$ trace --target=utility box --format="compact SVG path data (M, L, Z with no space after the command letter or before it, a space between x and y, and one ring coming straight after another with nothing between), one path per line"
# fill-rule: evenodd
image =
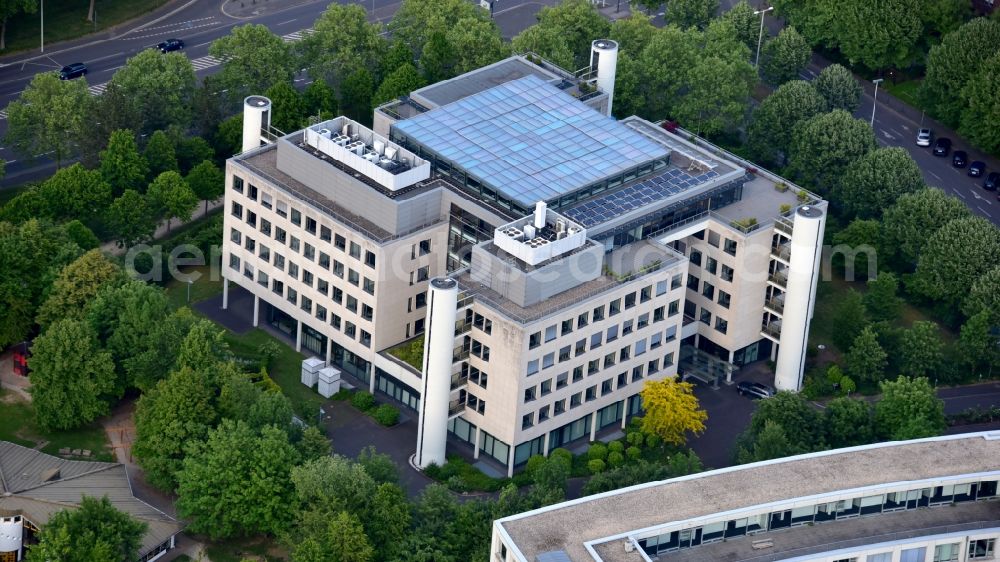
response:
M325 366L325 361L322 360L316 357L312 357L302 361L301 376L301 383L311 388L317 384L318 376L319 371Z
M329 366L319 370L318 375L318 392L325 398L329 398L339 392L341 383L341 372L337 369Z

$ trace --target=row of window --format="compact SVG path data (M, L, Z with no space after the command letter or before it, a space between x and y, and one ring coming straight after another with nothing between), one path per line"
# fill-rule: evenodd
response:
M711 275L718 275L725 281L732 282L734 277L734 269L724 264L720 264L715 258L707 257L704 261L703 267L703 256L700 250L692 249L689 256L690 263L696 266L701 267Z
M969 540L966 560L975 560L994 559L995 538ZM935 545L934 550L933 562L956 562L960 560L962 543L949 543L951 544ZM927 547L903 548L900 552L899 562L922 562L926 560ZM863 558L857 557L849 557L836 560L833 562L875 562L893 562L894 552L883 552L868 555Z
M700 281L698 277L689 274L687 280L687 288L692 291L699 292L699 284L701 287L701 295L710 301L715 300L718 304L727 309L731 306L731 295L725 291L721 290L716 291L715 286L707 281Z
M538 359L528 361L526 375L530 377L557 364L561 364L575 357L579 357L588 351L588 340L585 338L577 341L574 346L564 346L557 352L550 352ZM618 362L642 355L649 349L656 349L665 342L672 342L677 336L677 325L668 327L664 332L656 332L648 338L643 338L627 346L620 348L618 352ZM620 332L623 336L631 334L635 329L643 329L649 325L648 314L642 314L635 321L628 320L620 326L617 324L599 332L592 334L589 340L589 350L593 351L605 344L609 344L617 340ZM613 352L604 356L604 369L615 365L615 353ZM590 360L589 375L599 370L600 359ZM664 319L663 314L654 311L653 319L656 323ZM675 306L679 301L670 304L673 315L678 313ZM656 310L662 312L663 306ZM582 364L577 369L583 370Z
M598 394L603 397L623 388L630 384L641 381L645 376L650 376L659 372L661 367L659 358L649 361L645 364L636 365L631 371L631 379L627 371L605 380L598 385L592 385L584 391L578 392L569 397L569 409L573 409L583 404L598 399ZM524 402L529 403L552 392L552 385L554 379L556 391L567 385L568 373L564 373L552 379L548 379L540 384L529 388L524 391ZM567 399L560 399L548 405L542 406L537 412L537 423L541 423L549 419L550 415L554 417L567 411ZM535 425L536 416L535 411L522 416L522 429L527 429ZM665 355L663 359L663 369L672 366L674 362L674 352Z
M692 235L694 238L705 241L711 246L715 248L719 248L721 243L722 248L727 254L735 256L737 251L738 246L737 241L727 238L723 239L719 233L709 229L700 231ZM707 241L706 238L706 231L707 233Z

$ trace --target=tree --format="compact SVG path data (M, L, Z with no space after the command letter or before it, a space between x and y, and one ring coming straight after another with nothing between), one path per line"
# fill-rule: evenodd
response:
M880 234L882 241L881 247L896 250L898 259L908 265L915 265L930 237L943 226L953 220L972 216L968 208L960 199L946 194L941 189L928 187L914 193L900 196L896 203L884 211Z
M818 412L802 395L786 391L782 391L770 398L760 401L751 418L751 422L747 432L756 440L770 421L780 426L790 446L796 453L816 450L823 445L823 430L822 421Z
M822 70L813 83L817 91L826 101L828 110L841 109L853 114L858 108L862 92L862 88L849 70L838 64L832 64Z
M871 443L874 439L874 426L871 406L865 401L846 397L839 397L829 402L824 411L824 424L829 445L834 448L847 447Z
M511 43L515 52L522 53L533 53L546 59L563 68L572 68L575 64L575 56L566 36L559 29L543 27L537 24L527 28L513 38Z
M329 439L324 435L320 429L315 426L308 426L303 430L301 439L296 445L304 462L331 455L331 445Z
M446 37L447 41L456 54L453 69L456 74L462 74L489 65L510 55L510 48L505 42L496 23L489 19L485 19L477 15L473 17L465 17L459 20L447 30Z
M159 130L151 135L144 154L149 166L149 176L150 180L154 179L164 172L171 171L179 171L179 166L173 141L165 131Z
M178 487L177 474L182 469L185 456L184 445L204 440L217 421L217 414L214 407L215 387L204 371L198 371L185 367L175 372L139 398L135 416L136 436L132 451L143 469L148 482L155 487L167 492L172 492Z
M958 346L966 363L971 367L972 374L985 371L987 376L992 376L993 368L1000 365L1000 339L993 330L995 326L991 321L989 313L984 310L970 317L961 328Z
M67 168L60 169L39 186L38 193L46 203L48 216L60 220L77 218L91 221L110 205L112 194L111 187L96 170L87 170L78 162Z
M85 321L66 318L58 320L51 325L48 330L35 339L29 361L32 399L37 423L47 430L66 430L84 425L109 412L111 401L121 395L113 396L116 380L113 363L109 353L101 349L95 332Z
M37 321L44 328L61 319L80 319L84 317L86 307L104 286L121 284L125 278L122 269L108 258L97 248L84 254L62 269L53 284L47 298L38 311Z
M879 384L883 395L875 406L875 423L876 431L881 437L896 440L913 439L938 435L946 428L943 401L937 397L927 378L921 377L913 378L901 376L894 381L884 381Z
M737 450L737 462L741 464L764 461L798 454L802 452L790 442L784 429L778 422L767 420L748 447L740 445Z
M800 74L808 65L811 59L812 51L807 41L794 28L789 26L781 30L777 37L768 41L764 46L760 66L763 77L771 84L779 85L798 78Z
M789 151L789 169L795 178L809 185L815 186L821 193L826 194L835 191L848 167L856 160L873 150L876 146L874 132L868 123L857 119L847 112L838 109L830 112L818 115L798 124L792 132L792 141Z
M1000 293L997 289L1000 285L1000 265L990 270L975 281L968 295L964 300L962 310L966 316L970 317L985 311L993 323L1000 322Z
M937 324L931 321L916 321L909 329L904 331L902 335L902 343L901 372L912 377L925 377L935 375L942 364L944 358L943 345Z
M321 118L332 118L337 108L337 102L335 93L325 81L321 80L314 80L303 90L303 102L309 116L318 116Z
M722 14L722 19L728 22L732 27L735 33L735 37L752 51L756 50L760 33L759 23L760 19L754 12L754 8L745 0L740 0L727 11ZM767 38L768 30L764 28L765 39Z
M940 44L931 48L928 55L926 75L921 87L921 95L934 115L946 123L953 125L959 124L960 118L968 103L963 94L967 84L975 80L980 74L980 67L1000 50L1000 21L976 18L965 24L955 31L944 36Z
M421 51L420 62L421 70L426 80L430 83L440 82L454 76L457 52L448 41L446 35L442 32L433 32Z
M918 0L884 0L876 4L865 0L847 0L842 2L828 3L826 8L837 15L832 20L838 48L852 64L860 63L871 69L880 69L891 66L900 67L905 66L917 56L916 45L923 29Z
M377 489L372 502L371 512L365 525L366 531L377 554L375 560L392 560L398 551L402 540L409 530L411 521L410 507L405 492L397 485L389 483L381 483Z
M607 36L609 29L609 22L597 11L596 7L586 0L564 0L555 6L544 6L537 15L538 21L537 26L547 30L552 30L563 37L566 45L573 56L571 64L565 68L579 68L587 64L589 60L591 44L594 39ZM520 50L515 41L515 50ZM539 52L543 58L547 54Z
M682 28L694 27L704 28L715 15L719 7L719 0L667 0L665 20Z
M641 392L643 407L647 414L643 418L643 431L657 435L664 441L672 444L683 445L686 440L686 434L690 432L696 435L704 431L704 422L708 416L699 406L698 399L693 395L693 384L678 381L672 378L668 378L658 381L647 381Z
M220 158L224 159L240 152L242 148L242 113L221 122L214 136L213 143L216 153Z
M207 441L192 443L186 453L181 470L176 473L178 498L176 503L179 513L190 520L189 530L217 539L241 535L278 532L290 522L294 492L289 473L298 461L298 454L289 441L285 432L273 427L265 427L258 434L243 422L224 421L208 434Z
M289 45L263 25L257 24L248 24L234 27L229 34L214 41L209 48L209 54L222 62L222 67L214 80L219 89L227 89L229 98L233 100L240 100L248 95L261 92L271 86L280 82L290 83L297 67Z
M60 80L55 72L46 72L35 75L16 101L11 102L7 108L7 132L3 142L24 159L33 159L42 155L51 153L58 166L71 155L90 130L89 109L93 102L84 80Z
M281 81L270 86L265 93L272 103L271 125L284 132L294 131L300 128L306 116L306 109L301 95L288 81Z
M397 42L409 48L411 59L403 62L412 62L412 55L423 50L433 34L437 33L446 34L453 28L460 27L459 22L464 21L466 25L474 21L489 22L489 15L475 5L455 0L405 0L388 25L389 32ZM390 72L398 68L399 63L385 69ZM396 54L395 61L401 61Z
M210 160L206 159L191 169L185 180L196 197L205 201L205 209L204 213L207 215L209 202L217 200L224 194L225 184L225 177L223 172Z
M872 327L868 326L863 329L853 342L845 358L846 372L852 379L873 382L878 382L884 377L888 356L879 344L876 334Z
M322 80L339 91L344 80L362 67L372 74L377 70L380 57L388 50L386 40L380 35L383 30L381 23L368 23L366 11L362 5L355 4L343 5L333 3L329 6L313 25L314 31L298 44L304 64L313 80ZM394 19L407 8L408 1L401 6Z
M951 220L930 236L919 258L913 284L913 289L928 298L938 300L957 308L980 277L1000 262L1000 230L986 219L978 217Z
M204 319L193 322L185 334L176 354L176 368L190 367L194 369L201 369L228 360L231 356L228 346L225 341L225 331L211 321Z
M341 456L336 455L318 458L291 469L291 479L302 512L317 510L327 513L345 511L362 515L367 513L378 486L374 479L364 471L364 467Z
M374 559L374 551L371 546L360 522L356 516L342 511L335 516L328 524L326 547L327 560L336 560L346 562L368 562Z
M0 0L0 51L5 50L6 46L5 40L7 23L8 19L16 15L20 12L34 14L37 6L33 0Z
M835 310L833 321L833 343L842 351L846 352L868 324L863 296L853 289L848 289L847 293L842 297Z
M902 195L915 192L924 187L922 171L906 150L900 147L887 147L876 149L862 156L848 166L843 180L839 198L849 213L862 218L877 218Z
M78 508L56 511L42 528L37 537L38 543L28 547L26 560L30 562L43 562L55 560L62 562L86 562L98 560L118 560L132 562L138 560L138 551L148 524L133 519L130 515L115 508L106 495L99 499L83 495Z
M697 133L711 136L736 127L742 123L749 106L750 95L756 80L756 73L747 61L713 56L704 56L690 70L687 92L678 102L675 108L676 117L683 123L689 123Z
M147 196L155 213L166 218L169 233L172 218L176 218L183 222L189 220L198 202L198 198L184 179L175 171L167 171L160 174L149 186Z
M754 111L748 130L748 147L754 160L764 163L783 165L788 152L791 138L788 133L799 123L809 119L825 111L825 100L808 81L794 80L780 86L760 103Z
M214 151L211 145L203 138L186 136L186 132L173 126L168 132L168 135L172 137L178 164L178 170L183 174L188 174L195 165L200 163L205 160L212 159L214 155Z
M987 152L996 153L1000 150L1000 132L993 124L1000 122L1000 93L996 87L1000 80L1000 51L984 62L975 75L967 83L961 92L967 106L962 111L959 131L971 142Z
M156 227L157 220L153 210L149 205L147 199L134 190L129 189L113 201L107 212L106 218L107 226L113 234L119 248L124 248L148 241L153 237Z
M186 55L178 52L163 54L154 49L144 49L130 59L112 77L107 86L106 92L112 92L108 99L118 96L128 101L124 103L104 103L102 98L101 108L102 120L106 120L116 128L131 128L143 134L172 126L187 127L191 122L193 115L193 100L197 81L193 67Z
M357 457L357 461L364 469L367 474L377 483L384 483L397 484L399 480L398 470L394 461L389 455L377 452L374 446L370 445L361 450Z
M63 225L68 237L82 249L87 250L98 248L102 243L92 231L80 221L75 219L67 222Z
M868 290L864 296L864 304L870 318L874 321L895 321L899 316L903 301L898 295L898 278L892 272L880 272L877 276L868 280L867 284Z
M345 115L354 120L364 123L371 121L371 114L373 91L373 79L371 74L366 68L360 68L349 75L344 81L341 90L341 96L340 105Z
M394 71L388 74L375 93L373 97L373 105L377 107L382 104L396 99L424 86L426 82L413 65L408 62Z
M126 129L121 129L112 132L106 149L100 153L100 172L106 182L110 184L115 195L120 195L127 190L141 190L145 188L148 171L148 164L145 159L138 151L133 131Z

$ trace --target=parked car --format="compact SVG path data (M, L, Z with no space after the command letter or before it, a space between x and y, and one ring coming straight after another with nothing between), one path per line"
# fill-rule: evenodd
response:
M158 44L157 47L161 52L161 53L165 53L183 49L185 45L183 41L179 39L172 38Z
M740 395L749 396L752 398L768 398L775 395L775 390L771 387L760 383L748 381L742 381L737 384L737 391Z
M69 80L84 76L89 72L85 64L81 62L77 62L65 66L60 70L59 77L62 80Z
M958 168L964 168L968 164L967 155L966 151L956 151L953 153L952 166Z
M948 155L950 151L951 147L951 140L947 138L938 138L934 145L933 150L933 154L936 156L941 156L943 157Z
M926 147L931 145L933 138L933 134L931 130L927 128L922 128L918 130L916 141L917 146Z
M981 161L973 161L969 166L968 170L967 175L971 177L981 177L985 173L986 167L985 163Z
M996 191L1000 185L1000 172L993 172L988 175L984 181L983 186L987 191Z

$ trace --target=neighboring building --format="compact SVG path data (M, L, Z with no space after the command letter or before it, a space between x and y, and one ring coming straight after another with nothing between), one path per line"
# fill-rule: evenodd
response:
M253 319L270 323L353 379L421 413L419 465L443 461L444 426L453 438L503 465L509 473L533 454L613 431L639 410L642 381L680 374L718 384L742 365L769 357L777 360L777 387L798 390L814 301L826 202L683 131L672 132L633 116L620 122L609 117L617 45L607 40L594 42L594 76L575 77L533 56L516 56L413 93L375 110L374 131L341 116L286 135L269 128L270 102L254 95L245 102L244 152L228 160L224 246L225 307L231 281L254 294ZM428 281L436 276L453 280L440 286L445 319L455 315L455 330L428 338L452 351L420 369L400 359L400 348L419 348L430 325ZM427 391L434 395L433 404L420 404Z
M117 463L66 460L8 442L0 441L0 562L17 562L23 559L25 546L56 512L76 508L84 495L99 498L107 495L114 507L148 526L138 552L140 562L150 562L158 559L175 546L175 536L183 530L183 525L171 517L133 496L131 485L125 466Z
M958 562L996 559L1000 538L1000 503L996 487L1000 478L1000 432L995 431L871 445L809 454L744 465L607 492L497 520L493 525L491 559L499 562L586 561L613 562L777 561L798 562Z

